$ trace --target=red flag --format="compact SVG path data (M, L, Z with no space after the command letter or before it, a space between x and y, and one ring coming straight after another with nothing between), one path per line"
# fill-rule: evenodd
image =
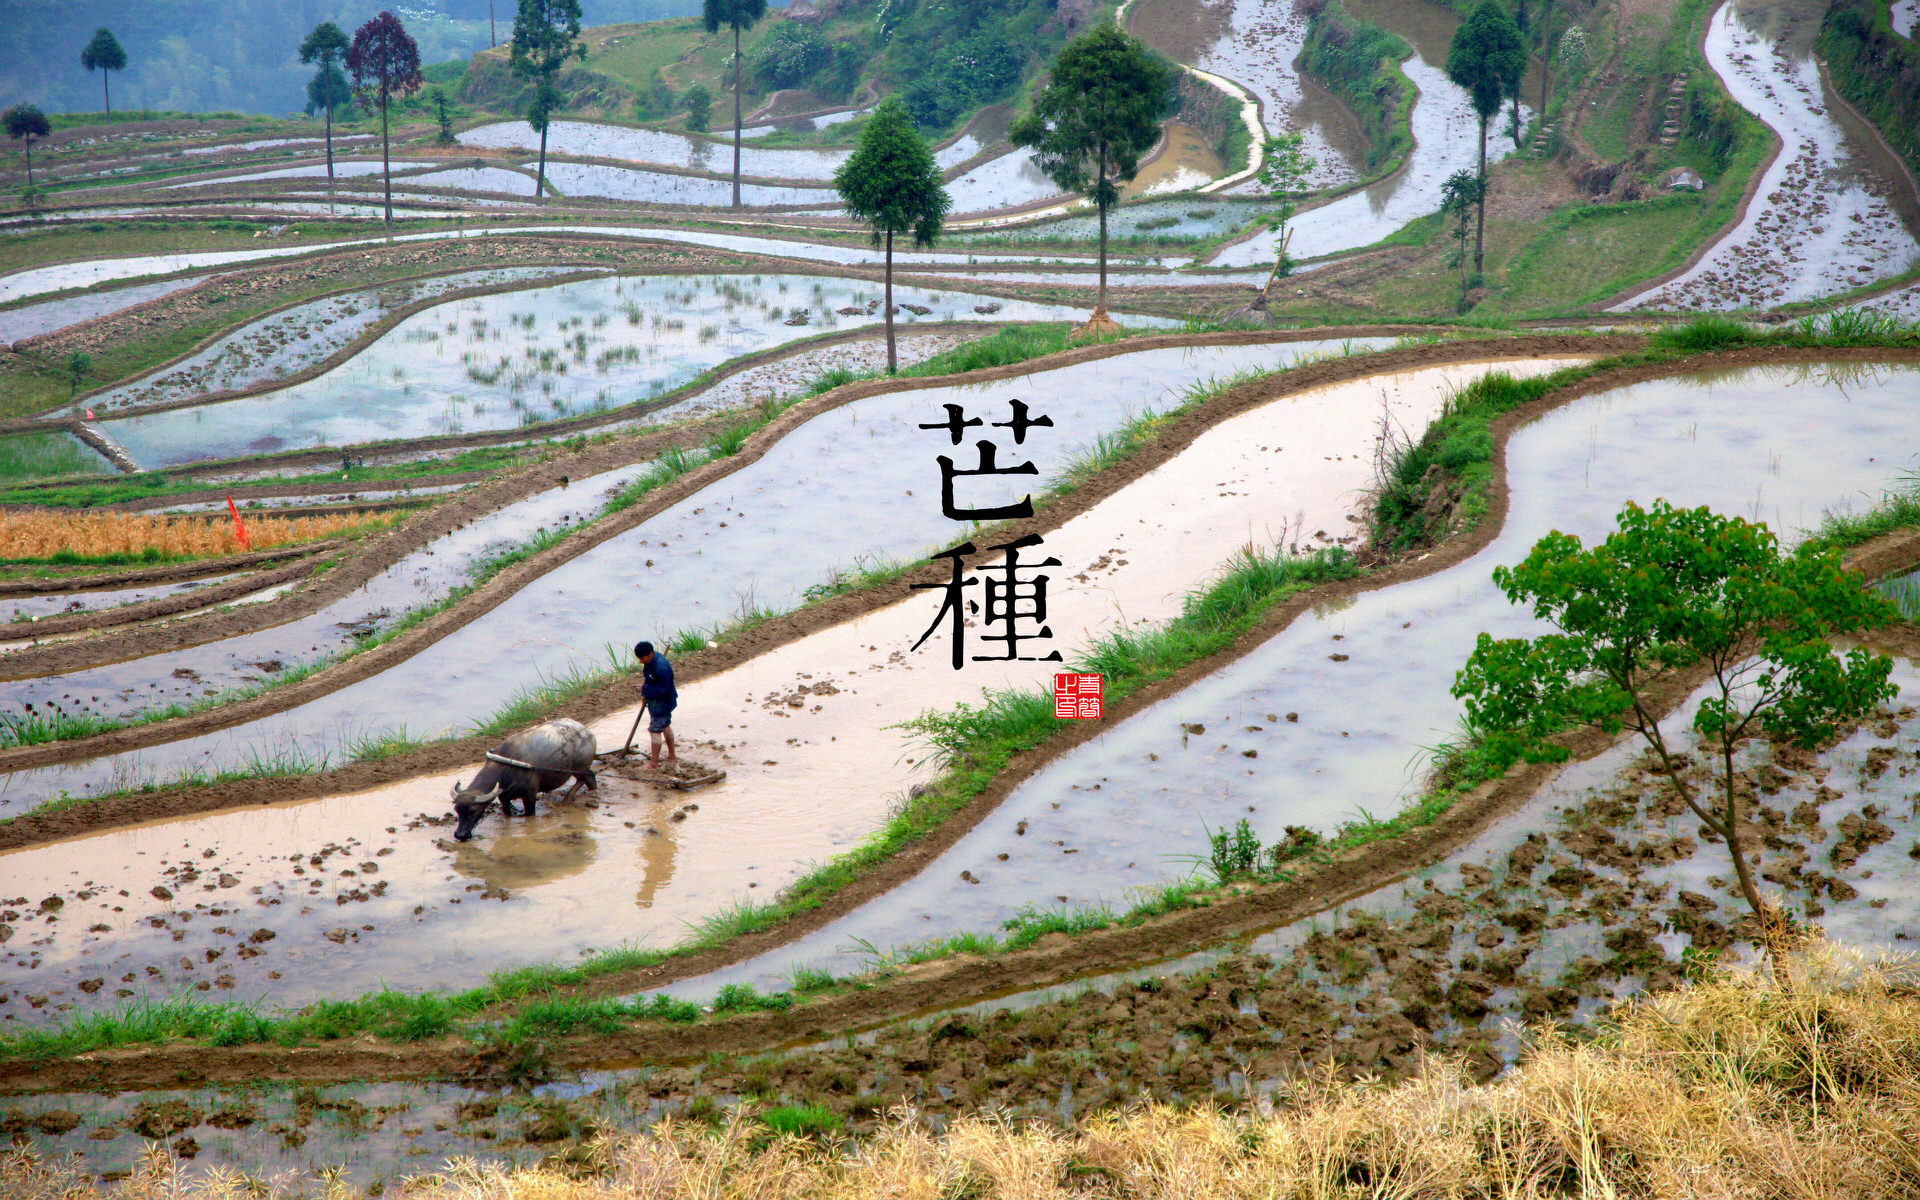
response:
M89 408L85 410L86 420L91 421L97 420L96 419L94 412Z
M244 549L250 549L248 536L237 508L230 493L227 496L228 506L234 522L237 538Z

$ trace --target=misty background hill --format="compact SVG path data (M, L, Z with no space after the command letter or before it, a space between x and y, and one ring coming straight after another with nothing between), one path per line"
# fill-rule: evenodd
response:
M109 27L128 54L127 69L113 73L111 92L114 110L143 108L194 112L233 111L286 117L305 107L305 84L313 69L298 64L298 43L318 22L331 20L349 34L384 7L392 7L419 44L423 65L464 59L489 45L488 0L355 0L0 0L0 108L26 100L49 112L98 112L102 105L100 73L83 69L79 54L99 26ZM702 0L582 0L584 24L594 25L698 15ZM509 37L517 0L492 0L500 39Z

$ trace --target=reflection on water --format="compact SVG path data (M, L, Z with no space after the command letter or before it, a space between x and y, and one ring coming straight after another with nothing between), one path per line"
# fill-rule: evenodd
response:
M491 837L455 845L449 864L460 874L485 884L488 889L517 894L581 874L597 861L600 847L590 823L593 810L584 802L541 806L542 813L551 808L550 820L501 817L497 811L484 819ZM667 829L650 828L637 839L639 883L633 903L639 908L650 908L658 891L672 878L677 842L663 806L655 824L666 823Z

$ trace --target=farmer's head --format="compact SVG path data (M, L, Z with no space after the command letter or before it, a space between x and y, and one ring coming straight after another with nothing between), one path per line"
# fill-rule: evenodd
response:
M643 664L651 660L654 655L654 645L649 641L639 641L634 648L635 657Z

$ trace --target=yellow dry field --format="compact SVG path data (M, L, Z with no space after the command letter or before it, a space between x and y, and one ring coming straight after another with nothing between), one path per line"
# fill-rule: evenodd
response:
M86 557L138 556L150 551L166 557L200 557L239 553L243 550L230 515L187 517L137 513L16 511L0 513L0 556L13 559L42 559L65 553ZM251 549L315 540L383 524L392 519L388 513L364 513L293 517L257 516L242 513Z

